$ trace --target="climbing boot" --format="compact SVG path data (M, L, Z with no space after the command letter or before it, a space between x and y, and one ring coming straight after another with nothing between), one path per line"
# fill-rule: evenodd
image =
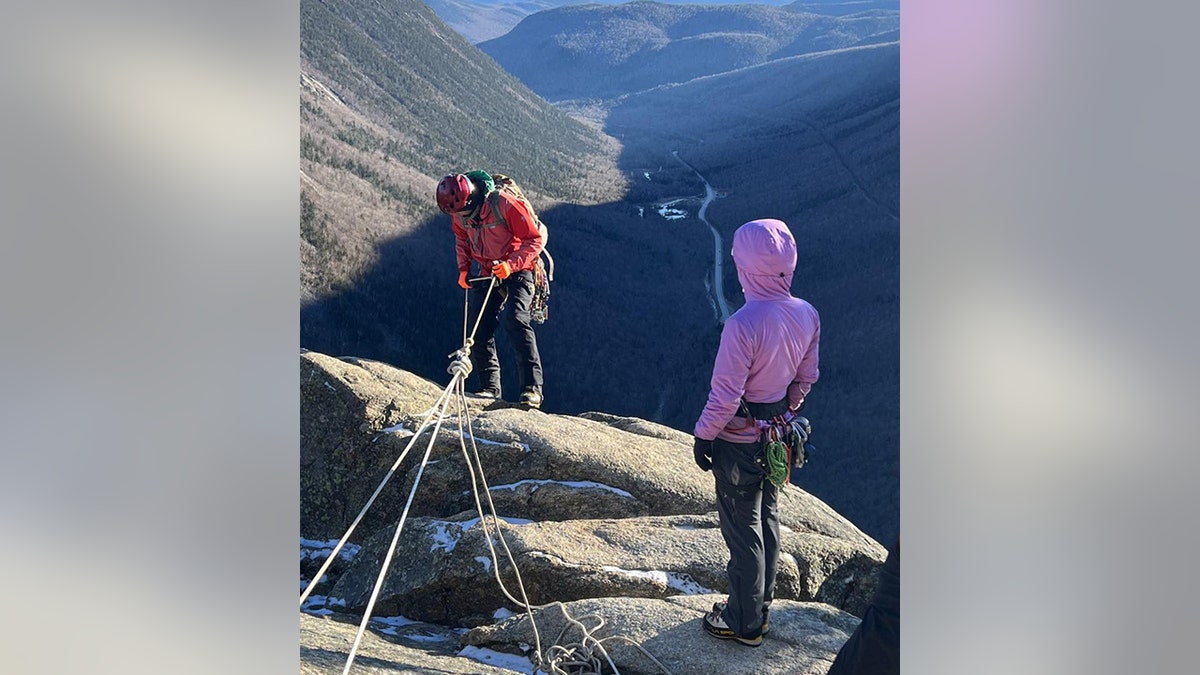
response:
M530 386L524 389L520 397L520 403L534 409L538 409L542 403L542 396L537 387Z
M477 398L493 400L499 400L501 397L501 389L499 385L489 385L482 388L474 394Z
M739 635L728 626L723 618L724 603L715 603L712 611L703 618L702 623L705 632L718 639L733 640L741 644L752 647L760 647L763 640L762 636L748 637Z
M765 636L769 631L769 610L765 607L762 611L763 621L761 631L761 635ZM727 604L727 600L725 600L714 603L712 611L718 615L722 614Z

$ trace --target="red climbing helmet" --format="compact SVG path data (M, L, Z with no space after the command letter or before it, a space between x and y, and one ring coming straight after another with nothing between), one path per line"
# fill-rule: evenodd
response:
M472 191L472 186L468 178L462 174L447 174L438 184L436 192L436 200L439 208L448 215L464 210Z

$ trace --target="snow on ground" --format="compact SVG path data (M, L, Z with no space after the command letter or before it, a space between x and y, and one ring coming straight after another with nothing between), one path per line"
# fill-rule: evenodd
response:
M437 521L436 530L432 536L434 542L430 549L432 551L439 549L449 552L453 551L457 544L461 536L463 528L459 523L452 523L444 521ZM449 526L457 527L457 532L450 531Z
M665 585L667 584L667 576L665 572L657 571L633 570L627 570L613 566L602 566L602 570L618 573L633 578L648 579L659 582Z
M628 570L613 566L602 566L602 570L618 573L632 578L645 579L661 583L669 588L677 590L684 595L693 595L715 593L717 592L699 584L687 574L679 573L669 573L657 570Z
M324 541L306 539L301 536L300 541L300 560L325 560L332 552L339 540L335 539ZM352 560L361 549L359 545L348 543L340 550L339 557L345 561Z
M492 563L491 559L485 556L476 556L474 559L482 564L485 572L490 572Z
M526 479L515 483L489 487L491 491L510 489L515 489L520 486L526 484L532 484L536 486L530 491L537 491L537 486L548 484L557 484L575 488L600 488L614 493L624 497L633 498L632 494L626 491L600 483L589 481L564 481L533 479Z
M371 622L380 624L395 628L422 623L403 616L397 615L398 616L386 617L373 617Z
M525 525L534 523L535 521L527 519L506 517L500 516L500 520L511 525ZM464 532L480 522L480 518L476 517L459 523Z
M431 521L437 527L432 536L434 543L429 550L433 551L440 549L449 552L454 550L463 533L479 523L481 519L477 517L462 522L444 521ZM536 521L519 518L500 517L499 519L511 525L527 525Z
M392 636L397 636L407 640L418 642L443 642L451 639L448 635L424 632L405 631L399 630L409 626L423 626L440 629L444 627L413 620L403 616L394 616L392 617L375 617L371 619L372 628L381 633Z
M533 665L526 657L503 653L470 645L464 648L458 654L493 666L531 675L533 674Z
M501 442L487 439L476 436L475 435L474 440L477 444L488 445L507 446L511 445L511 442ZM524 443L518 443L519 446L523 448L526 453L532 452L530 447ZM471 439L473 437L469 434L465 434L467 439Z
M346 600L339 598L320 595L310 595L305 601L301 611L311 614L321 616L332 614L333 610L329 607L340 607L344 609L346 606Z
M684 595L693 595L714 594L718 592L703 586L686 574L672 574L667 574L667 583L668 587L679 591Z

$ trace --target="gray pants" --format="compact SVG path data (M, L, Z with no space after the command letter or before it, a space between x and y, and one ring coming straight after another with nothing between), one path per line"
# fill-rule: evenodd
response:
M713 448L713 472L716 483L717 505L721 531L730 553L727 571L729 582L729 599L723 615L726 624L741 636L751 638L761 635L761 627L773 598L779 552L778 492L776 487L765 479L765 471L753 461L761 448L758 443L738 444L716 439Z

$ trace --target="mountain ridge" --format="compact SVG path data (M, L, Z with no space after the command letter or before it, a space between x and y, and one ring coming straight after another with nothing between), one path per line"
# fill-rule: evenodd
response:
M898 39L834 49L780 57L716 73L701 75L685 81L664 83L642 90L624 93L614 98L612 105L617 105L633 97L658 91L682 87L726 77L735 77L761 69L775 67L782 63L793 62L801 62L824 58L832 55L899 46Z
M618 5L591 5L558 7L526 17L506 35L479 43L480 48L549 101L590 97L608 98L626 92L729 70L777 58L847 46L899 28L898 12L880 11L837 17L766 5L678 5L647 1ZM542 68L544 63L555 63L555 69Z

